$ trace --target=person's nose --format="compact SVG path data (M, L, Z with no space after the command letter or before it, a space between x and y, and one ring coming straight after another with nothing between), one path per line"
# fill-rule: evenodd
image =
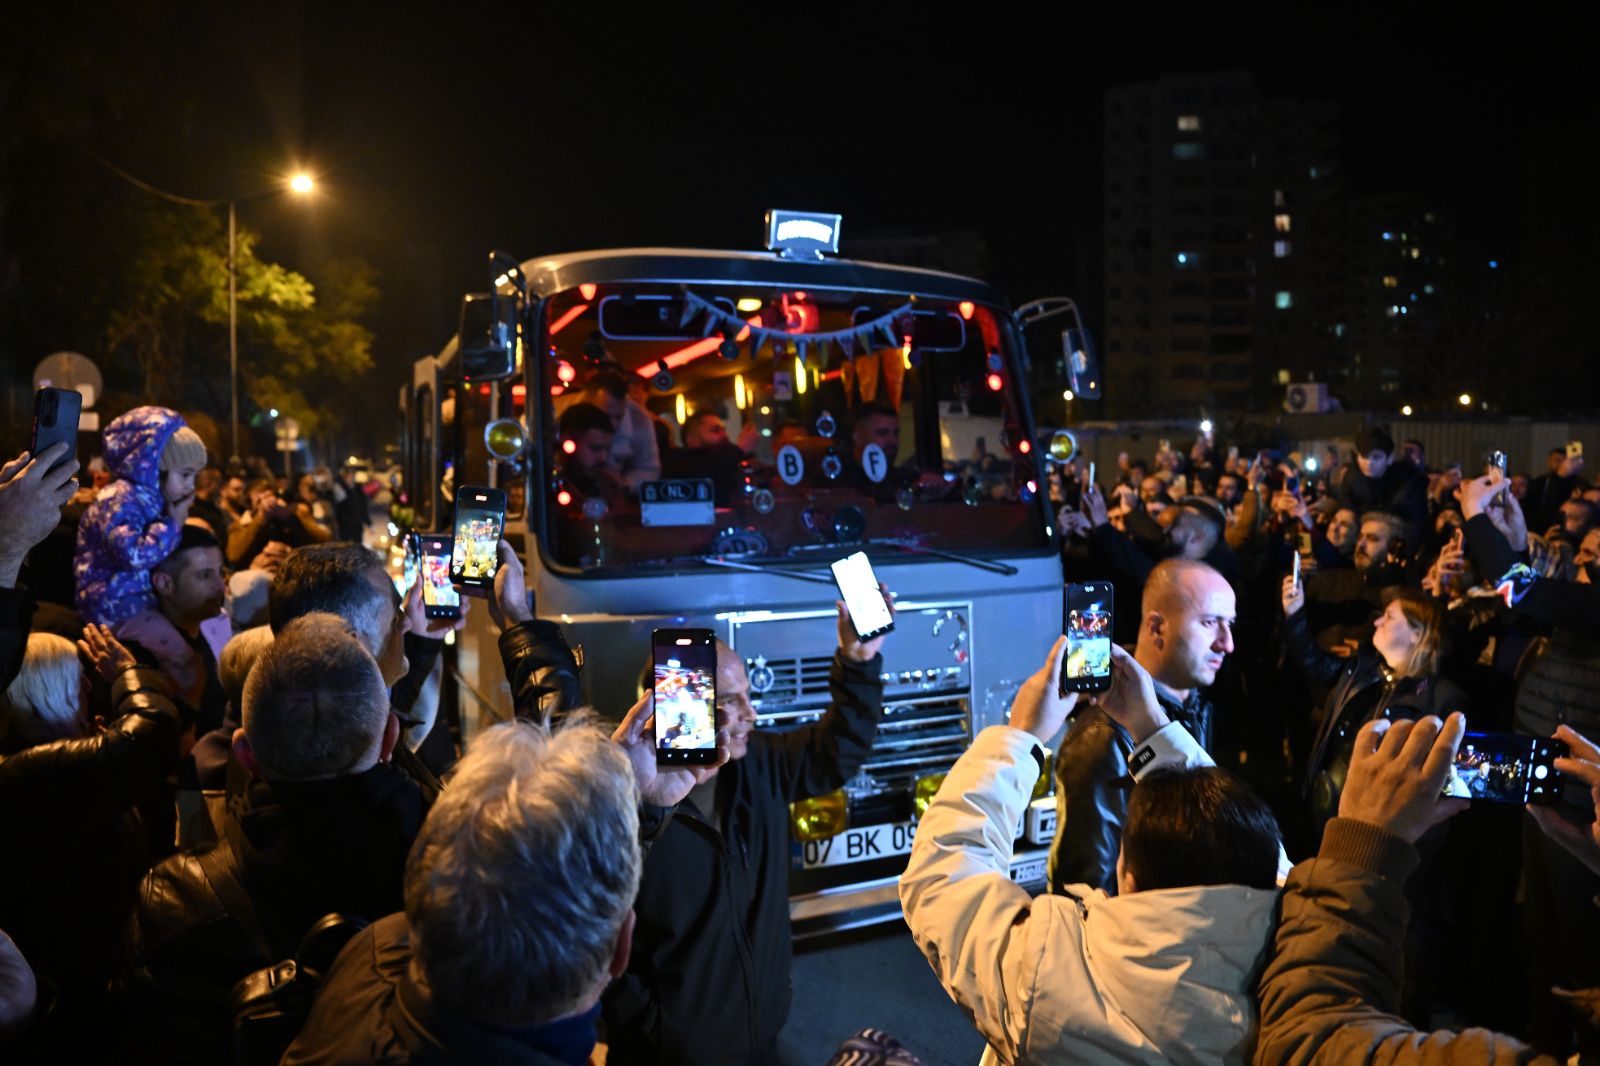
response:
M1234 650L1234 640L1231 626L1224 624L1219 624L1219 635L1214 648L1224 654L1231 654Z

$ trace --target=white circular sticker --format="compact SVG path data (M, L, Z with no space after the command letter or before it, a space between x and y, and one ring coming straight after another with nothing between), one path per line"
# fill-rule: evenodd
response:
M780 478L787 484L791 486L797 485L803 478L805 469L803 458L798 448L793 445L786 445L777 452L776 463Z
M868 478L875 483L882 482L888 471L888 463L885 453L880 445L873 443L869 443L864 447L861 457L861 465Z

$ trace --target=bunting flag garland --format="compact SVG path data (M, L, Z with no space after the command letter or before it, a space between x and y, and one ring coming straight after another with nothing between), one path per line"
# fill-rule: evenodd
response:
M811 333L797 333L753 325L731 312L686 290L679 325L684 330L699 316L706 316L704 333L707 337L720 331L733 338L747 332L752 357L757 357L770 341L776 354L790 347L804 363L809 351L819 353L825 362L834 345L848 356L853 351L865 353L882 348L901 348L906 327L904 322L913 312L912 300L872 320L846 329Z

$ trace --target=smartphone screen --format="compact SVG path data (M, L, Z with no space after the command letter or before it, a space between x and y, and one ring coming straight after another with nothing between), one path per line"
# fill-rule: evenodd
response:
M654 699L654 729L658 764L707 764L716 762L716 651L712 632L708 629L664 629L653 632L652 648Z
M1504 733L1468 733L1464 735L1443 791L1442 796L1505 804L1554 804L1560 801L1566 777L1553 767L1553 759L1569 755L1567 744L1556 739Z
M1572 458L1583 457L1583 445L1581 441L1574 440L1567 442L1565 448L1567 457Z
M1488 457L1486 463L1486 473L1497 481L1502 480L1507 476L1508 462L1508 456L1502 451L1492 451Z
M893 618L867 555L862 551L832 562L833 575L859 638L863 642L893 630Z
M498 546L504 526L505 494L498 489L464 486L457 493L455 504L455 531L448 577L456 584L480 588L491 587L498 568Z
M420 564L419 573L425 616L431 618L459 618L461 598L450 577L453 542L452 537L433 535L418 535L417 539L420 545Z
M69 450L51 468L69 463L75 459L83 396L77 391L46 386L37 390L29 454L33 456L59 442L66 442Z
M1059 684L1059 693L1104 691L1111 686L1111 648L1113 628L1113 585L1107 581L1086 583L1069 583L1066 587L1064 628L1068 645L1063 659Z

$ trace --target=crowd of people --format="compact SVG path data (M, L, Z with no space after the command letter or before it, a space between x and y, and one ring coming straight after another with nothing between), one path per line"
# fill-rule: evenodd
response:
M827 713L792 732L757 731L744 661L716 645L717 759L711 766L658 767L650 691L609 732L581 701L583 671L637 670L649 649L597 648L580 664L556 622L538 618L517 553L503 541L487 602L517 716L459 747L424 691L454 619L431 619L360 540L367 502L353 482L317 471L289 487L211 466L203 442L170 410L142 407L109 424L93 481L81 494L63 445L0 467L0 824L10 861L0 884L0 1055L8 1061L227 1062L754 1063L775 1061L791 998L789 804L841 788L871 753L883 712L883 637L862 642L840 602ZM1592 743L1600 537L1580 454L1566 450L1542 479L1435 471L1371 428L1350 461L1318 479L1291 454L1220 461L1210 443L1121 465L1113 492L1070 478L1056 482L1068 577L1115 582L1110 690L1092 698L1059 690L1065 636L1014 698L1008 722L979 733L925 810L899 891L906 921L934 974L987 1042L989 1062L1556 1062L1586 1047L1599 980L1592 899L1600 866L1600 749ZM1469 727L1560 738L1570 785L1562 803L1523 814L1441 797ZM649 423L632 424L624 382L602 381L562 416L579 453L592 408L596 470L610 477L618 437L647 472L666 463ZM1008 876L1012 834L1053 756L1059 809L1048 892L1034 898ZM917 1063L897 1040L870 1028L844 1040L835 1063ZM701 419L695 439L734 446ZM872 443L870 412L850 432Z

